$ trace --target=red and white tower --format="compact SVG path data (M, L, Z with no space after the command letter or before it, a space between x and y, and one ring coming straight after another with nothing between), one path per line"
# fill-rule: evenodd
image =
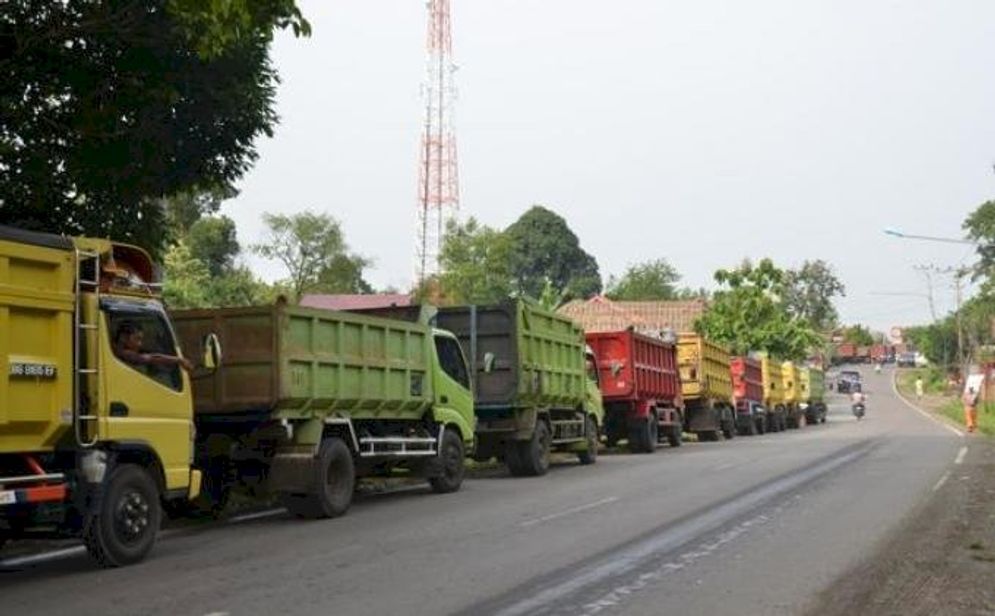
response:
M452 60L450 0L427 0L428 18L427 53L427 72L423 92L425 100L425 114L420 152L418 237L416 272L417 280L420 284L440 271L438 258L446 221L455 216L460 202L456 139L453 114L456 95L454 76L456 67Z

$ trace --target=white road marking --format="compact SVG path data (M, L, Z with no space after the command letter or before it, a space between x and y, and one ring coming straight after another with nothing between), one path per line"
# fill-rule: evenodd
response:
M231 517L226 523L234 524L277 516L286 513L286 509L282 508L276 508L274 509Z
M726 463L721 465L717 466L712 469L714 471L721 471L731 469L739 465L735 463Z
M954 464L958 465L962 464L968 451L968 446L962 446L959 451L955 459Z
M931 414L908 401L898 392L897 385L897 371L892 378L892 388L895 395L903 404L914 410L931 421L943 427L952 432L961 438L965 437L965 433L962 431L937 418Z
M620 499L617 497L609 497L594 502L569 509L556 513L528 520L521 523L520 527L529 527L585 511L616 502Z
M948 471L939 479L933 487L931 491L935 492L939 490L949 480L951 473Z
M228 612L212 612L205 615L206 616L228 616L231 614Z

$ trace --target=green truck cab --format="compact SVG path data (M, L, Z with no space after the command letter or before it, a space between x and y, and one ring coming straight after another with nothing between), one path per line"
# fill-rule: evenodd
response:
M596 362L586 344L583 331L569 319L524 300L511 300L500 304L488 306L464 306L440 308L435 321L437 325L455 334L470 358L470 370L474 380L477 445L474 458L481 462L496 457L507 465L512 474L518 476L537 476L547 473L552 450L576 454L583 465L596 462L604 412L597 377Z
M466 453L474 447L474 417L470 375L458 341L452 334L429 326L429 310L413 321L293 306L280 302L271 306L173 312L173 317L182 344L191 346L208 334L216 334L226 347L225 361L212 376L195 382L196 464L204 473L202 506L216 512L223 507L231 491L237 488L252 494L275 494L293 514L307 518L337 517L351 505L356 479L366 477L403 476L427 479L434 491L442 493L458 491L464 478Z
M161 302L155 268L148 254L137 247L101 239L71 238L0 226L0 470L0 544L9 539L81 537L89 553L101 566L122 566L142 560L154 546L166 506L195 497L200 490L201 474L191 466L193 433L191 375L182 369L173 329ZM205 363L216 363L221 350L210 337L187 346L196 352L206 340L209 352Z

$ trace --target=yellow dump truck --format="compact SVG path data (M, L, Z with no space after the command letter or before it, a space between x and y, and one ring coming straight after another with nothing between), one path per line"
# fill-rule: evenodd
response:
M93 558L104 567L131 564L146 556L155 542L166 504L198 495L201 474L191 467L194 434L189 363L180 357L171 326L159 298L155 270L149 256L139 248L105 240L70 238L0 226L0 373L6 376L0 386L0 543L22 537L81 537ZM220 348L214 339L205 342L207 364L220 360Z
M782 372L783 394L787 429L797 429L804 425L804 412L802 408L801 378L799 366L790 361L784 361L781 366Z
M781 363L766 357L762 357L762 374L764 393L764 405L767 410L767 432L778 432L786 429L786 414Z
M686 408L685 419L685 431L697 434L701 440L718 440L720 433L731 440L736 432L731 371L731 356L727 349L696 334L681 333L678 342L678 362L682 385L682 393Z

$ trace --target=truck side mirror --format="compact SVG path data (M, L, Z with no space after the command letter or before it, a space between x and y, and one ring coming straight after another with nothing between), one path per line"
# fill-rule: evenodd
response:
M486 352L483 359L483 371L488 374L493 372L494 366L496 359L494 353L490 352Z
M210 333L203 337L202 346L202 363L203 367L211 371L215 371L220 367L223 355L221 343L218 337L215 333Z

